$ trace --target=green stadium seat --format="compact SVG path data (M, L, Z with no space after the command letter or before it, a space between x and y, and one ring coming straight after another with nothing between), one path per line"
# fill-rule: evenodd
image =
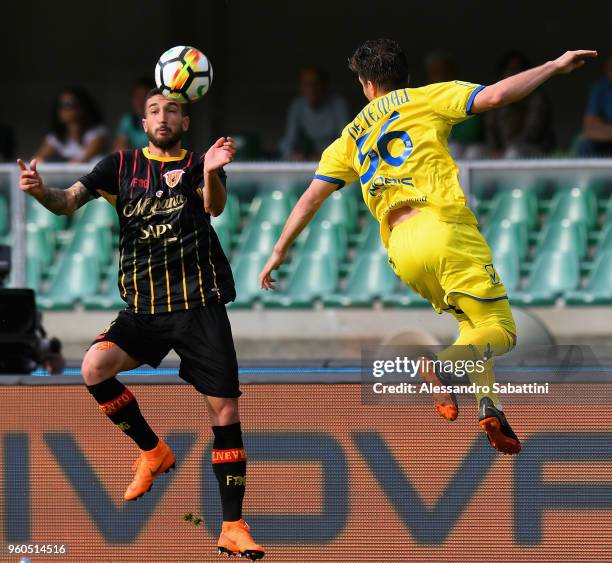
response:
M364 204L363 195L362 189L359 181L349 184L345 185L342 189L342 194L356 198L357 203L362 205Z
M105 227L101 227L91 224L87 224L76 228L73 233L73 236L66 253L73 254L80 254L93 257L98 261L100 268L104 268L111 262L113 255L113 243L111 230Z
M26 256L37 259L42 275L47 274L53 262L55 253L55 237L54 232L47 228L38 227L35 223L30 223L26 225Z
M593 268L585 286L583 290L570 291L566 292L565 297L566 304L597 305L612 305L612 249L599 254L595 260Z
M257 298L261 298L265 292L259 286L258 276L266 262L268 257L266 255L256 252L251 252L238 255L234 261L232 266L236 289L236 300L230 304L230 308L249 308Z
M264 306L273 308L286 307L307 308L311 306L315 299L324 297L334 292L338 283L338 266L336 261L328 255L314 253L316 254L303 254L298 257L295 265L288 279L286 291L281 294L266 293L263 298Z
M100 293L83 297L82 301L83 305L86 310L119 310L125 308L126 304L121 297L118 285L118 257L115 256L108 268L106 272L106 288Z
M26 258L26 286L36 292L39 292L41 288L43 268L39 257L28 255Z
M352 265L347 279L346 290L340 294L333 294L323 298L325 306L370 306L373 300L378 299L393 292L398 280L395 274L389 265L385 254L377 252L366 254L360 254Z
M385 307L416 308L431 308L431 304L411 288L400 281L396 286L394 291L382 297L382 301Z
M370 216L367 217L365 227L359 234L357 238L357 249L359 253L364 252L364 253L376 251L385 251L384 247L380 237L380 224Z
M548 191L551 183L545 179L541 178L527 177L529 176L516 177L514 173L510 178L506 177L501 179L496 182L496 187L497 191L509 191L517 189L540 196Z
M510 295L519 290L520 284L520 258L518 252L510 248L505 252L498 255L494 255L494 266L500 277L507 291Z
M612 221L604 226L599 236L599 239L597 243L597 248L596 255L602 252L612 251Z
M48 228L53 231L63 230L67 228L68 218L66 215L56 215L44 207L32 197L26 197L26 223L35 223L38 227Z
M289 191L274 190L262 194L253 198L251 205L250 212L251 217L250 222L252 224L267 222L273 225L283 225L288 217L296 201L294 194Z
M72 229L89 225L93 225L114 230L119 230L119 219L115 207L108 202L104 198L100 197L89 202L78 210L73 216L72 225Z
M222 248L226 256L230 257L231 247L231 233L228 224L221 224L219 225L214 225L213 228L218 238Z
M494 197L490 207L489 224L499 224L504 220L508 220L511 222L526 223L529 229L533 229L536 225L538 217L538 202L535 194L531 191L516 188L511 190L505 190L499 193Z
M341 261L347 253L347 234L344 226L340 224L333 224L328 221L324 221L310 227L303 244L296 249L298 253L317 253L329 254L332 258Z
M611 195L605 204L605 206L604 225L608 226L606 225L612 224L612 197Z
M548 251L557 252L575 252L579 259L583 259L586 255L588 247L588 243L587 232L585 224L581 222L573 222L567 218L557 222L547 223L541 234L540 241L537 248L537 254Z
M237 231L240 225L240 205L237 197L232 194L228 194L225 207L222 213L216 217L211 217L211 222L214 228L217 229L217 227L222 225L227 227L230 233L233 233Z
M274 246L280 235L282 228L281 224L274 224L266 221L262 223L257 223L251 222L240 243L238 253L243 254L254 252L265 254L270 254Z
M85 256L79 253L73 254L65 252L51 282L48 292L38 298L38 302L43 309L52 310L70 310L76 302L96 294L99 286L99 267L98 262L94 256Z
M572 189L577 188L594 193L598 197L606 197L610 195L612 183L609 179L603 177L597 178L576 179L569 181L564 181L560 182L559 187L560 190L569 191Z
M313 220L313 224L319 223L326 220L334 224L340 224L344 225L348 233L353 232L357 226L357 202L355 198L340 191L336 191L326 200L316 214Z
M560 222L565 219L575 222L582 222L589 228L595 227L598 213L596 196L593 192L578 188L573 188L570 190L564 190L558 193L553 199L549 216L547 222L549 223Z
M0 195L0 236L5 236L9 232L10 228L10 217L8 201L4 196Z
M574 290L578 287L580 279L580 271L578 257L574 252L556 252L548 250L538 254L528 279L525 291L514 293L511 297L512 302L524 305L550 305L563 293Z
M288 196L295 201L305 190L308 186L312 178L312 175L306 175L306 178L297 178L292 175L276 174L261 176L258 184L257 197L263 197L275 191L280 191Z
M499 223L490 223L483 232L485 238L491 248L494 257L498 257L504 254L512 251L516 252L519 258L523 260L527 257L528 249L528 227L526 222L513 222L508 219L504 219Z

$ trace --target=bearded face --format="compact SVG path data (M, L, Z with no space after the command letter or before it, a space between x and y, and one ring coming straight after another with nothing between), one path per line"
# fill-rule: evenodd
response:
M183 134L188 128L189 118L183 114L182 106L177 102L166 98L160 95L155 95L147 100L145 108L145 116L143 119L143 126L150 142L156 147L162 150L167 150L172 148L179 144Z

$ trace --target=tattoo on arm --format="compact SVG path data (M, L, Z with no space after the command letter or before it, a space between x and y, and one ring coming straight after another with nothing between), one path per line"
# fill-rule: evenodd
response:
M48 187L45 191L43 197L39 200L42 205L54 213L59 215L68 213L68 200L66 190L62 189Z
M44 196L39 200L48 210L58 215L67 215L74 212L80 207L94 198L87 188L81 182L77 182L65 190L58 188L46 188Z
M80 182L76 182L68 191L72 194L74 202L74 211L93 199L93 196L85 186Z
M52 188L52 187L47 188L43 197L39 202L54 213L59 215L72 213L93 198L91 194L81 182L74 183L74 185L67 189Z

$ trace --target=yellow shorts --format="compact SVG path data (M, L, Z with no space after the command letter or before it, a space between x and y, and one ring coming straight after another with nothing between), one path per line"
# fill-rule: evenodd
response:
M388 250L389 261L396 274L415 291L429 301L439 313L446 310L455 310L452 294L464 294L481 301L495 301L507 299L507 292L492 263L491 251L487 243L475 225L460 223L442 222L434 213L422 211L397 226L391 232Z

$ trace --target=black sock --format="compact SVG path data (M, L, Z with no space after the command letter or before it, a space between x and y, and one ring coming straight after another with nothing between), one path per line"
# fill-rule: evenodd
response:
M240 422L225 426L212 426L214 437L212 456L213 470L219 484L224 521L235 521L242 519L242 506L245 489L246 471L246 454L244 450Z
M159 440L142 415L134 395L120 381L113 377L97 384L86 387L98 403L100 408L109 418L115 424L137 444L141 450L152 450L158 444Z

